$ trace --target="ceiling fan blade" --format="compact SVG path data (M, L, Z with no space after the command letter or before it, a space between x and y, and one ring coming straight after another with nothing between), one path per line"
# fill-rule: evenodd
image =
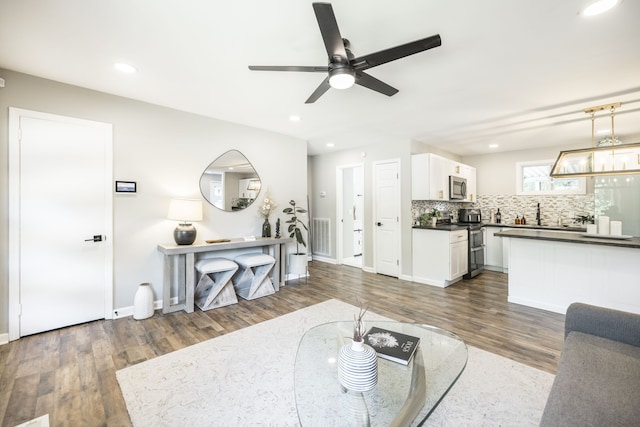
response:
M353 59L350 64L357 70L364 70L393 61L402 58L430 49L441 46L441 39L439 34L433 36L377 52Z
M326 66L248 66L249 70L260 71L284 71L307 72L328 72L329 68Z
M327 52L330 62L341 62L348 63L348 58L342 37L341 36L333 10L330 3L313 3L314 10Z
M326 92L330 89L329 78L328 76L316 89L311 95L305 102L306 104L310 103L314 103L317 100Z
M377 79L372 76L361 71L356 73L356 84L357 84L388 96L392 96L400 91L399 90Z

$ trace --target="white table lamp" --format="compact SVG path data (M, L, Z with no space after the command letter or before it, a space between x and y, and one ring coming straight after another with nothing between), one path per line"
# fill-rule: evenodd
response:
M200 221L203 219L202 206L201 200L172 199L169 208L168 219L180 221L180 222L174 231L174 238L177 245L190 245L195 241L197 233L196 228L190 223L193 221Z

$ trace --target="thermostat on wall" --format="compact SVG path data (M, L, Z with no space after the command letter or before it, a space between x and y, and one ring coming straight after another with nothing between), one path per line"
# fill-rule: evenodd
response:
M136 182L130 181L116 181L115 184L115 191L118 193L136 193L137 189L137 185Z
M321 198L327 197L326 196L326 191L321 191L319 194Z

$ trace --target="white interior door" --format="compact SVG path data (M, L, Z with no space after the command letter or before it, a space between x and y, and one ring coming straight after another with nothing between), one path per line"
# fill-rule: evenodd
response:
M338 264L342 264L362 268L363 241L362 222L364 211L364 169L361 164L340 166L337 169L337 182L336 195L338 224L336 233L337 239L337 252L336 256Z
M111 240L112 218L111 125L37 113L33 114L15 112L12 126L18 126L18 171L12 170L11 181L19 180L17 194L12 195L12 212L18 212L17 221L12 221L11 227L18 237L13 239L11 264L18 267L19 337L111 316L112 302L112 247ZM9 288L16 290L14 282ZM10 187L16 188L15 181Z
M398 161L377 162L374 167L375 209L374 218L375 240L374 244L375 250L375 261L376 273L399 277L400 249L400 212L399 189L399 170Z

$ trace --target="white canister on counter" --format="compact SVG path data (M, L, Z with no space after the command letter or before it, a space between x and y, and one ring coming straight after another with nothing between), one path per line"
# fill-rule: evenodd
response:
M613 236L621 236L622 234L622 225L621 221L610 221L610 234Z
M595 224L587 224L587 233L590 234L597 234L597 225Z
M609 235L610 233L610 221L608 216L599 216L598 221L598 234L605 235Z

